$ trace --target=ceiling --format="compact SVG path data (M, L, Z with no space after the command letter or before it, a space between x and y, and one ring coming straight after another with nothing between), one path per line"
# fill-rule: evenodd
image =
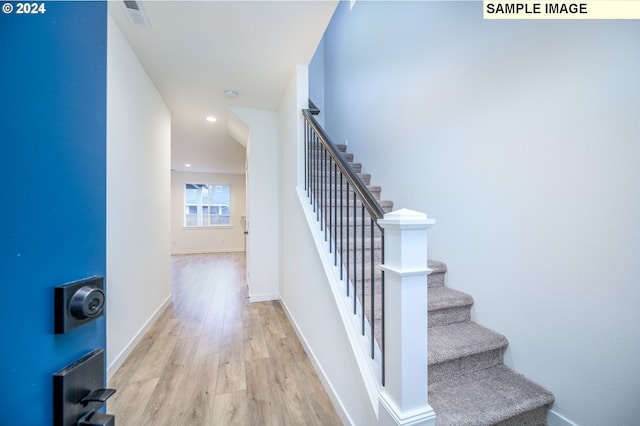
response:
M245 147L230 136L228 126L228 107L245 107L276 111L296 64L308 65L337 4L337 1L144 1L138 2L147 16L150 28L130 23L122 1L109 1L109 12L172 112L172 169L178 171L230 173L245 173ZM233 99L224 94L227 89L234 89L239 95ZM206 121L206 116L213 116L218 120L214 123Z

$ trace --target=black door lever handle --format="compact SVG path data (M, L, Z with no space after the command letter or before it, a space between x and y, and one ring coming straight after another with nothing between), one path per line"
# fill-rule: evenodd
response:
M98 389L91 392L79 401L84 405L88 405L91 402L99 402L103 403L116 392L116 390L107 388L108 389Z

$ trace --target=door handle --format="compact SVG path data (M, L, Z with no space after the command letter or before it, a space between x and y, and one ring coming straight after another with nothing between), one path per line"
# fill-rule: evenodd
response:
M113 415L106 414L95 412L90 412L85 416L78 421L78 426L115 426L115 419Z
M112 396L116 391L115 389L111 389L107 388L108 389L101 389L95 390L90 393L79 401L85 406L92 402L99 402L102 404L104 404L108 398Z

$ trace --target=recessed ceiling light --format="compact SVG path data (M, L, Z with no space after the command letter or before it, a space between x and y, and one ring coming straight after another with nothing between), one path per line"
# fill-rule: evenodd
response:
M184 166L188 168L192 166L191 165L190 163L185 163Z
M225 90L225 95L228 97L233 98L238 96L238 92L232 89L229 89Z
M213 116L207 116L206 119L207 121L211 122L215 122L218 120Z

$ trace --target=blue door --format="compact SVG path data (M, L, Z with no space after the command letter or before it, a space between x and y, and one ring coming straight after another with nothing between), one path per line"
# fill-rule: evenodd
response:
M106 214L106 40L107 2L64 2L24 3L0 1L0 189L0 401L0 425L52 425L52 374L95 349L106 349L105 317L63 334L54 334L54 286L92 276L105 276Z

